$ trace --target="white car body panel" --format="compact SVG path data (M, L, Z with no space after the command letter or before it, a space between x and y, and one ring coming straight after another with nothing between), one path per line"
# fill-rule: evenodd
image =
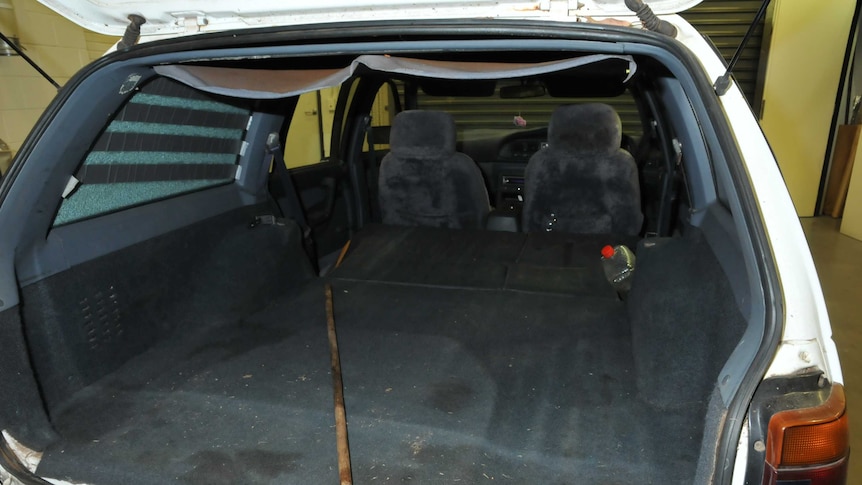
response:
M774 360L764 377L793 374L801 370L813 367L821 368L832 382L844 383L836 347L831 338L831 329L821 287L804 233L785 185L777 182L783 180L774 156L742 93L734 83L727 93L718 98L723 107L745 163L748 176L755 194L777 268L783 295L784 322L781 344ZM679 17L671 21L680 29L678 39L690 49L701 62L708 77L714 81L726 71L724 64L715 54L712 48L692 26Z
M211 0L207 2L196 0L149 1L87 0L38 0L42 3L84 28L108 35L121 36L129 23L128 16L135 13L148 20L141 28L142 37L156 36L160 38L247 28L374 20L469 18L552 18L558 20L567 17L634 17L633 13L625 7L623 0L365 0L320 0L312 3L293 0L258 0L251 2L237 2L233 0ZM703 0L653 0L648 2L655 13L660 15L685 11Z
M783 180L774 156L748 104L737 85L733 83L728 92L718 98L740 150L751 185L753 189L775 262L782 292L784 317L781 342L764 378L794 374L807 369L819 368L831 382L844 383L837 350L834 342L822 290L802 228L786 186L776 182ZM665 17L678 28L678 39L698 58L709 78L714 81L726 71L726 66L697 30L681 18ZM745 471L748 458L748 421L743 424L737 448L732 479L734 485L745 484Z

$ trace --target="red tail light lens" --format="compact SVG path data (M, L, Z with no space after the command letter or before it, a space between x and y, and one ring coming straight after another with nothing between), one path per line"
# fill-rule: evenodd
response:
M849 429L843 385L834 384L830 396L825 403L816 407L783 411L776 414L770 419L767 438L767 455L763 484L768 485L797 484L801 483L813 485L846 485L849 451Z
M818 467L783 468L777 470L767 464L766 471L766 475L764 479L764 484L787 485L846 485L848 465L848 458L846 457L835 463Z

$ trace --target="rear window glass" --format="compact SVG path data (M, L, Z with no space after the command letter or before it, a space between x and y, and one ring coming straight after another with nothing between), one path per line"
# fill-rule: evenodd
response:
M203 189L234 182L238 171L238 163L251 110L219 100L168 79L157 79L141 88L108 124L75 174L77 186L62 202L54 222L56 226Z
M613 107L620 117L624 135L637 138L642 135L641 117L632 94L628 90L616 97L594 98L566 98L544 95L519 99L505 99L500 96L500 88L514 83L498 82L493 96L485 97L460 96L456 97L440 96L431 96L418 90L418 107L422 109L447 111L454 117L457 126L459 142L479 138L504 136L515 132L547 127L553 111L558 105L603 102Z

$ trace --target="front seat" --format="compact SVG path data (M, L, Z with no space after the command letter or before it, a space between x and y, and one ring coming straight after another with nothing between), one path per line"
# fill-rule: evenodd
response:
M482 228L490 209L488 195L480 169L470 157L456 151L456 130L454 121L448 113L433 111L413 110L399 113L393 121L390 137L390 151L382 160L379 175L379 200L383 224L438 227L456 229L469 228Z
M548 128L548 146L534 154L528 162L525 173L525 198L522 216L522 226L526 232L557 231L573 233L635 235L641 230L642 218L637 166L632 156L620 148L621 136L621 122L616 112L609 105L593 103L557 107L553 113Z

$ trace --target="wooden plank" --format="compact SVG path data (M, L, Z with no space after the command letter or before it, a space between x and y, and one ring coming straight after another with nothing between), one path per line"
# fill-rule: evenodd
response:
M850 170L847 170L848 182L849 188L847 189L846 204L840 228L841 233L856 239L862 241L862 169L856 171L850 176ZM856 150L856 158L862 157L862 150ZM862 161L858 160L855 162L862 168Z
M332 288L328 283L325 288L327 324L333 382L338 460L340 485L352 485L352 474L347 431L346 411L344 398L342 374L335 327Z
M824 200L823 212L837 218L842 216L850 183L850 178L862 130L862 125L839 125L835 148Z

